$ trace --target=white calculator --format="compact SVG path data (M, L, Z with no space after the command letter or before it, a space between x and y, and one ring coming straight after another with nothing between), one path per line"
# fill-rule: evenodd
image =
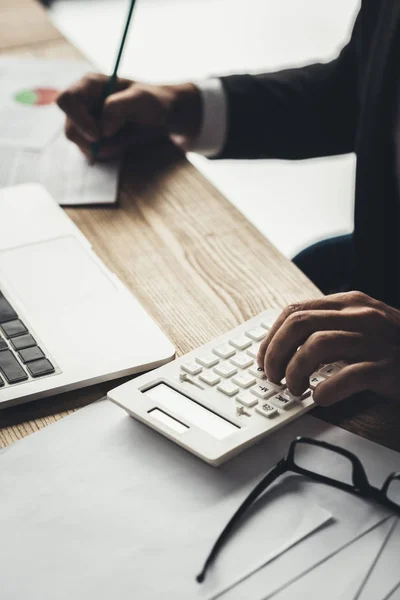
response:
M108 398L139 420L212 465L218 466L251 445L303 414L314 406L312 391L318 384L341 368L339 364L327 365L310 378L310 389L300 397L294 397L284 385L276 385L267 380L262 370L258 368L256 358L260 343L266 335L279 313L269 310L182 357L157 369L140 376L110 391Z

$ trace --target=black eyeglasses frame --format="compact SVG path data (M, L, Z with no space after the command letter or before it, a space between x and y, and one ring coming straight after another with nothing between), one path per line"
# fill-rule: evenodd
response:
M394 472L389 475L380 489L373 486L369 483L365 470L359 458L350 451L330 443L305 437L298 437L291 442L286 458L282 459L269 471L244 500L229 521L215 542L204 564L202 571L197 575L196 580L201 584L205 579L207 572L231 534L250 507L257 499L277 478L289 471L302 475L313 481L333 487L361 498L374 501L380 505L393 511L400 517L400 506L388 498L387 493L393 480L400 480L400 472ZM328 450L341 455L352 462L352 484L348 484L301 467L295 461L296 448L298 444L305 444Z

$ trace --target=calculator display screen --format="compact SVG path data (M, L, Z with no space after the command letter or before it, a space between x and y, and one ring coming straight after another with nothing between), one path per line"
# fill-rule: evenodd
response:
M157 403L159 407L165 410L169 410L179 417L185 423L194 425L203 430L216 439L224 439L233 433L238 431L239 427L201 405L194 400L182 394L164 383L161 383L145 391L144 394L148 396Z

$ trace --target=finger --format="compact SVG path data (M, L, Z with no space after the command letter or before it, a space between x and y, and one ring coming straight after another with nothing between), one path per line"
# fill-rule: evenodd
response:
M313 396L316 403L322 406L328 406L336 403L357 393L373 389L374 383L379 376L380 367L379 363L367 362L361 362L344 367L341 371L318 385L315 390Z
M329 295L323 298L312 300L290 305L284 309L271 328L268 334L261 343L257 357L257 361L260 368L264 368L266 350L274 337L286 320L292 315L298 312L317 311L339 311L354 305L366 305L371 298L360 292L348 292Z
M318 331L363 331L362 327L358 328L358 320L353 317L350 313L342 311L326 310L308 310L294 312L288 316L276 333L265 350L264 363L265 372L271 380L276 381L283 378L287 365L300 346L314 333Z
M101 122L102 134L106 137L110 137L114 135L122 129L126 123L130 121L135 110L135 99L134 88L131 87L111 95L105 100Z
M96 141L100 135L99 127L94 118L90 113L89 107L81 91L71 88L60 95L57 101L58 106L64 111L69 118L81 132L82 135L90 142Z
M342 360L349 362L359 362L373 359L374 349L371 350L364 335L359 333L339 332L327 332L323 331L312 335L296 353L288 364L286 371L286 382L290 391L296 395L301 395L309 386L309 380L311 375L319 368L321 364L327 364Z
M96 160L103 161L112 159L123 154L127 146L127 142L124 145L123 141L115 141L111 142L105 142L101 145L97 155ZM92 144L88 142L86 138L82 136L79 129L72 125L66 131L66 135L69 140L77 145L91 163L93 152L93 148Z
M343 300L339 299L344 294L335 294L319 299L311 300L300 303L289 305L283 310L270 329L267 336L262 342L260 346L257 358L258 364L260 368L264 368L264 359L266 350L274 337L288 317L295 313L300 312L323 310L338 310L344 307Z
M65 134L68 140L74 143L84 152L90 152L92 144L87 138L87 137L83 135L81 131L69 117L67 117L65 128Z
M131 130L127 129L110 139L102 139L98 153L96 157L96 161L107 161L119 157L125 152L128 147L140 146L153 140L146 132L146 135L140 134L133 134ZM92 161L93 148L92 144L88 142L86 138L82 136L79 129L75 127L75 125L69 121L66 130L66 135L68 139L77 145L90 162Z

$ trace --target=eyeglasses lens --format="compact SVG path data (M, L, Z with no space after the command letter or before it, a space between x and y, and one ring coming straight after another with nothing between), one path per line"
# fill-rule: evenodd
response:
M392 479L389 485L387 492L387 498L396 504L400 506L400 480L398 479Z
M294 457L294 461L297 466L301 468L316 474L334 479L343 483L351 485L353 481L352 477L353 467L351 460L332 450L305 443L297 443L295 447Z

